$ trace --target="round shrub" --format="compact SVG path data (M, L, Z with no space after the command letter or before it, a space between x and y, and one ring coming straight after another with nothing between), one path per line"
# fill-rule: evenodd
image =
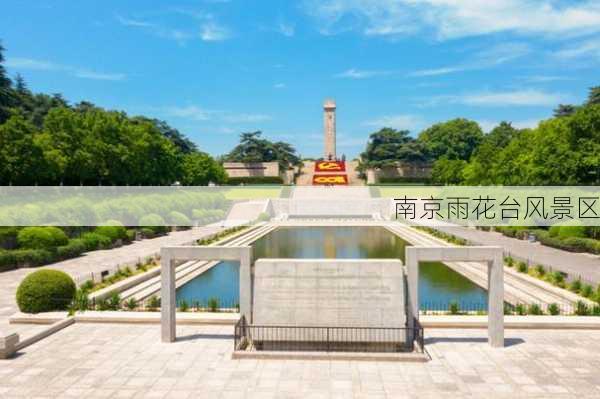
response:
M123 240L127 239L127 229L123 226L117 226L107 225L105 226L99 226L94 229L94 233L102 235L107 237L113 242L119 239Z
M110 247L112 242L110 238L104 235L93 232L89 232L82 235L81 238L84 242L88 251L99 249L104 249Z
M68 244L68 238L64 231L57 227L49 226L44 227L27 227L19 231L17 239L20 246L24 248L39 249L48 249Z
M16 296L18 306L21 311L27 313L38 313L42 312L66 310L71 303L75 295L76 289L76 285L70 276L63 272L55 270L45 269L30 273L19 285Z
M171 225L178 226L191 226L192 224L190 219L184 214L180 212L174 211L173 211L169 213L169 221Z
M58 247L56 251L57 257L60 259L66 259L76 257L84 253L87 249L87 245L83 239L71 239L67 245Z
M139 220L138 226L143 226L152 227L157 226L165 226L166 224L164 220L160 215L153 213L142 216Z

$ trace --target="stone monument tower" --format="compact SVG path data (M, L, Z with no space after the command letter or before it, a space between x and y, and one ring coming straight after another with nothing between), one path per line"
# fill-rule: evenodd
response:
M324 108L324 160L336 160L336 118L335 114L336 110L336 102L332 99L326 99L323 106Z

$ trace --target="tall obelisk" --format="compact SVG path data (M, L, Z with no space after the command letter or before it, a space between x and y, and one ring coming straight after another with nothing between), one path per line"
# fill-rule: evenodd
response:
M336 110L336 102L332 99L326 99L323 106L324 108L324 160L336 160L336 118L335 114Z

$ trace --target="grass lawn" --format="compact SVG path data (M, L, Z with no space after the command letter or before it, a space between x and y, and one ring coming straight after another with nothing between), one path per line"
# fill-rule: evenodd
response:
M259 199L279 198L281 191L281 186L275 186L271 187L267 186L245 186L243 187L233 187L228 190L224 193L225 197L229 200Z

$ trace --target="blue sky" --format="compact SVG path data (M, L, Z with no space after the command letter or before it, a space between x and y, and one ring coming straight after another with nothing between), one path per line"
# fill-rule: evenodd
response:
M278 0L66 1L28 1L4 0L0 17L0 38L6 48L7 68L12 75L20 71L33 91L64 94L71 101L89 100L101 106L164 119L194 140L201 149L218 156L236 144L240 132L262 130L267 138L292 142L303 156L314 156L322 154L322 99L333 96L338 104L338 150L352 157L363 150L369 134L383 126L408 129L414 134L434 123L456 117L466 117L478 121L486 130L503 119L521 127L535 126L538 121L549 117L557 103L582 103L589 87L600 83L600 1L523 0L465 1L454 0Z

